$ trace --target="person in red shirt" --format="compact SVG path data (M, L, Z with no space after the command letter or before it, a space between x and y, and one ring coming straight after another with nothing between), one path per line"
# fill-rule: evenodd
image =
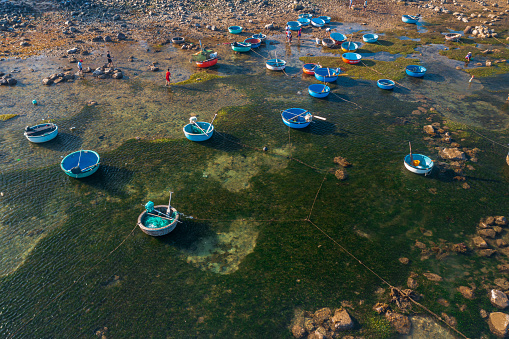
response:
M166 74L166 82L165 86L169 86L170 84L170 80L171 74L169 69L168 67Z

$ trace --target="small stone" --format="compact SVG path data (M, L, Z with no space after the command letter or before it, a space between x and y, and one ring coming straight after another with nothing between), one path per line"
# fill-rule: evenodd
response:
M494 225L495 223L495 218L492 216L488 216L485 221L486 224L489 225Z
M508 246L507 242L502 239L497 239L495 242L496 246L499 247L503 248Z
M292 328L292 333L294 337L295 338L299 339L304 338L307 332L305 328L304 328L299 325L294 325Z
M480 309L480 314L481 318L486 319L488 316L487 312L483 309Z
M386 312L389 308L389 306L387 304L383 303L377 303L373 308L378 314L382 314Z
M500 309L504 309L508 307L509 305L509 301L507 295L503 292L499 290L493 289L490 292L490 302L496 307Z
M479 255L485 257L489 257L496 253L496 251L491 249L483 249L479 251Z
M494 238L496 237L496 233L493 229L489 228L485 228L487 229L481 229L477 231L478 234L484 237L490 238Z
M465 286L461 286L456 289L462 294L462 296L465 298L471 300L475 298L474 292L472 288Z
M344 158L340 156L338 156L334 158L334 163L335 163L343 167L351 167L349 166L353 165Z
M424 132L430 135L435 135L436 132L434 127L431 125L425 125L423 128Z
M423 273L423 274L428 280L438 282L442 281L443 279L442 277L436 274L432 273Z
M425 249L426 247L427 246L423 243L418 241L416 241L415 246L420 249Z
M449 301L445 300L447 299L440 298L438 300L437 298L437 303L439 303L441 305L445 307L449 307L450 305Z
M398 259L400 263L401 263L405 265L409 264L410 259L409 261L409 259L405 257L402 257Z
M412 289L416 289L419 285L417 281L411 277L410 276L407 280L407 284L408 288Z
M439 151L439 156L443 158L443 159L456 160L466 160L466 158L465 153L461 151L457 148L444 148Z
M473 242L475 246L475 247L484 249L489 247L488 246L488 245L484 239L480 237L476 236L477 237L472 238Z
M338 169L335 173L336 178L339 180L346 180L348 177L348 175L345 169Z
M441 315L445 322L452 327L456 327L457 326L457 322L456 318L452 316L448 316L446 313L442 312Z
M501 226L507 226L508 224L508 223L507 219L503 216L496 216L495 219L495 224Z
M320 325L324 322L329 319L332 313L333 312L329 309L331 308L324 308L317 310L313 315L313 320L315 324Z
M509 290L509 281L505 278L498 278L494 280L495 285L499 286L501 288L504 290Z

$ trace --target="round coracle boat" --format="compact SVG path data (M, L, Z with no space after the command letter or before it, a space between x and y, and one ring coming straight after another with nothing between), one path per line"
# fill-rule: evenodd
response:
M138 225L143 232L149 235L154 236L162 236L167 234L174 230L179 220L179 214L175 208L171 207L171 218L167 218L166 216L161 216L158 212L164 215L168 215L167 213L168 209L168 205L158 205L153 207L154 211L150 213L146 210L139 215L138 220Z

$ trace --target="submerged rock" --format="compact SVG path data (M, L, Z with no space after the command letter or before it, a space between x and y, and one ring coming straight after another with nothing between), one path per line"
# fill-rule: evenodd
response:
M442 277L436 274L432 273L423 273L423 274L428 280L438 282L442 281L443 279Z
M348 178L348 174L347 174L346 170L342 169L338 169L335 173L336 178L339 180L346 180Z
M406 335L410 334L412 324L407 316L397 313L387 312L385 316L386 318L391 324L398 333Z
M352 164L344 158L340 156L336 156L333 161L337 164L343 167L350 167Z
M465 286L459 286L457 290L461 293L464 298L469 299L469 300L474 299L474 292L472 288Z
M504 309L508 307L509 305L509 301L507 295L503 292L499 290L493 289L492 289L490 293L490 302L496 307L500 309Z
M465 153L461 151L457 148L443 148L443 149L439 151L439 155L444 159L455 160L466 160L466 158Z
M494 313L490 313L489 318L489 322L488 320L489 327L492 333L501 338L503 338L507 336L509 328L509 315L501 312L492 312Z

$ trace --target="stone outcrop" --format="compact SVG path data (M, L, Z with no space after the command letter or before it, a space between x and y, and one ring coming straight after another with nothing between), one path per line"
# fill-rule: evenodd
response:
M461 286L456 289L462 294L462 296L465 298L471 300L475 298L474 292L472 288L465 286Z

